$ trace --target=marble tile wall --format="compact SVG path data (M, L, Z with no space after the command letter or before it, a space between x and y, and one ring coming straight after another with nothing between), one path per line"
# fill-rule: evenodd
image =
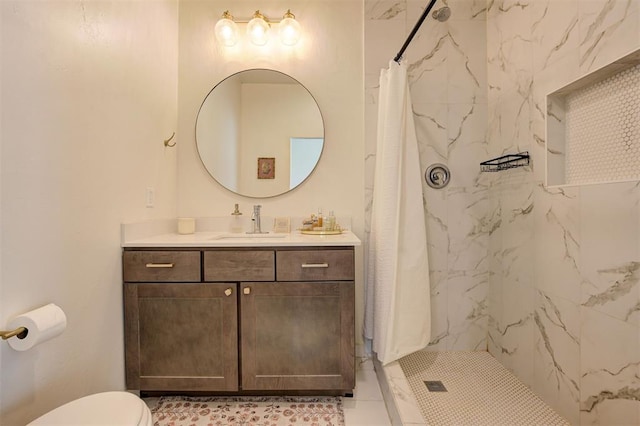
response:
M491 353L573 424L638 424L640 409L640 285L640 185L636 182L557 188L544 187L545 124L544 117L546 94L640 47L640 2L636 0L526 0L490 2L487 11L488 110L488 142L490 155L527 150L532 154L532 168L500 173L490 184L489 195L493 225L490 239L489 348Z
M428 18L406 53L422 168L439 161L451 167L452 181L445 190L433 190L423 183L431 272L432 308L432 350L488 350L572 424L640 424L640 185L636 182L557 188L545 188L545 95L640 47L640 0L527 0L461 1L447 0L435 5L449 4L453 16L443 24ZM378 73L395 55L428 1L398 0L365 0L366 168L366 198L370 207L375 155ZM480 173L478 163L494 156L527 150L531 154L533 166L496 173Z
M407 61L422 171L434 163L444 163L452 170L451 183L444 189L432 189L422 180L427 225L432 301L432 338L429 348L435 350L487 350L489 263L487 252L489 240L488 185L481 181L479 163L487 158L488 146L485 140L487 117L486 48L486 26L484 1L451 0L437 3L436 9L447 3L453 12L447 22L439 22L428 16L403 57ZM378 81L380 70L388 67L426 6L427 1L403 0L365 0L366 163L366 205L370 208L375 160ZM365 216L370 219L370 210Z

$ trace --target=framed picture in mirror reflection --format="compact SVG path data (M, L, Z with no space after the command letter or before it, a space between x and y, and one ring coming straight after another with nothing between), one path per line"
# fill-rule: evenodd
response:
M257 164L257 179L275 179L275 157L259 157Z

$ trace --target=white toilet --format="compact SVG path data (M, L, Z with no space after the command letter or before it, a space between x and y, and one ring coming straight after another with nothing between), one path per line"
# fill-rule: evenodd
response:
M62 425L66 426L79 425L85 426L92 425L127 426L152 426L152 415L146 404L134 394L120 391L114 391L89 395L70 402L51 411L31 422L27 426Z

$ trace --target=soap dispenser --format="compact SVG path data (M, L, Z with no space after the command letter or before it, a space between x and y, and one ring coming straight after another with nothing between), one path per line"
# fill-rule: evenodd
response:
M231 214L232 216L230 229L232 233L241 233L243 230L242 221L241 217L242 213L239 210L239 204L235 204L235 206L234 210Z

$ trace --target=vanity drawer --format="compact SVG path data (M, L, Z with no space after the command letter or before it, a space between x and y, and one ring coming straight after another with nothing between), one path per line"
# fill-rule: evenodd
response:
M278 251L276 256L277 278L278 281L319 281L342 280L354 280L355 275L354 270L354 253L352 249L339 249L317 250L288 250Z
M125 251L123 255L123 273L125 282L201 282L201 268L200 251Z
M216 251L204 251L204 281L208 282L223 281L275 281L275 255L273 250L248 250L236 251L214 250Z

